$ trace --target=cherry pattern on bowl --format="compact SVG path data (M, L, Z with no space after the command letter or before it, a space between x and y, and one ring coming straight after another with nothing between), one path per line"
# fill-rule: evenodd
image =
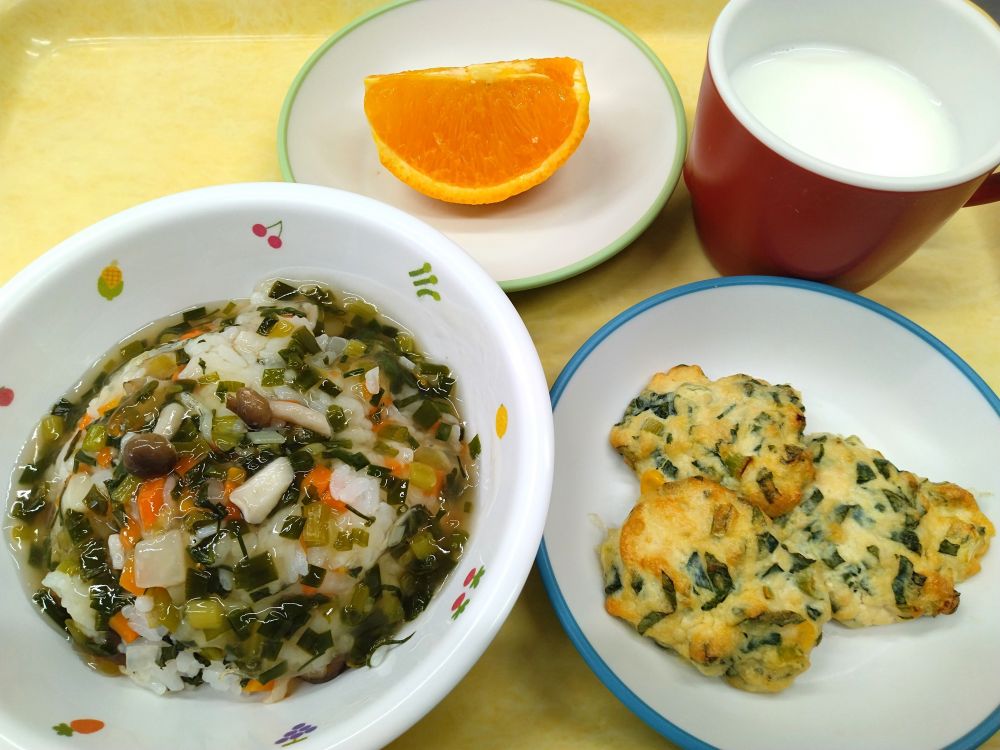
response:
M282 245L281 235L283 230L283 222L280 220L269 225L265 225L261 223L256 223L252 225L251 230L254 235L258 237L265 238L269 246L274 249L280 249Z

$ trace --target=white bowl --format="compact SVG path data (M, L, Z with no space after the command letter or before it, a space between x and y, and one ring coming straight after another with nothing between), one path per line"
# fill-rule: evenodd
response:
M453 368L465 419L481 437L480 480L467 551L424 612L400 631L413 639L390 650L378 667L352 670L324 685L303 685L284 701L268 706L252 700L228 700L205 688L160 698L123 678L109 679L90 671L28 600L12 557L4 554L0 574L7 604L0 622L0 682L6 686L0 708L0 743L7 747L49 747L65 741L55 729L86 717L101 722L100 745L115 748L274 748L307 738L310 748L381 747L413 724L450 691L487 647L512 607L530 569L540 538L551 490L552 422L544 375L533 344L513 306L492 279L459 248L435 230L396 209L361 196L316 186L260 183L207 188L156 200L112 216L58 245L0 289L0 426L0 471L11 472L34 425L106 349L145 324L199 303L246 297L258 281L277 276L320 281L359 294L414 332L422 349ZM97 278L115 260L123 273L123 290L110 300L98 294ZM263 238L250 227L278 223ZM503 406L508 416L505 432L497 413ZM280 230L280 248L273 248L268 239Z

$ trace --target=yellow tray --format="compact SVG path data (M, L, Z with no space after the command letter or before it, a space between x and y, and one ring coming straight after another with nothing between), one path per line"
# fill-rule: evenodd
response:
M0 0L0 283L66 236L116 211L157 196L209 184L280 179L275 142L277 117L287 88L307 56L339 27L378 4L372 0L109 0L69 3L58 0ZM488 750L504 748L662 748L670 745L635 717L603 687L565 637L535 572L499 635L471 672L442 703L390 747ZM864 293L917 322L949 345L996 390L1000 387L1000 253L1000 206L965 209L900 268ZM537 345L550 382L590 333L628 306L666 288L716 275L700 250L691 217L688 195L682 183L658 218L632 246L594 270L553 286L511 295ZM678 85L690 121L695 109L709 29L723 0L596 0L590 3L636 32L662 59ZM1000 733L986 742L985 748L1000 750Z

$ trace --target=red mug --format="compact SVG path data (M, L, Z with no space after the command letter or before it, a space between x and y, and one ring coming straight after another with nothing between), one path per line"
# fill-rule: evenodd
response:
M867 287L901 263L961 207L1000 200L1000 106L1000 28L964 0L730 0L712 30L685 174L698 232L709 259L722 274L774 274L818 280L855 291Z

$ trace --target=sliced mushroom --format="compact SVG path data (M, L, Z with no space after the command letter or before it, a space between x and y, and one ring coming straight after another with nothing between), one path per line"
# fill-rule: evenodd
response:
M326 416L320 412L295 402L274 400L270 402L272 418L297 424L325 437L329 437L333 434Z
M226 406L232 411L251 428L258 429L268 426L272 420L272 411L269 401L263 396L251 388L244 387L227 397Z
M239 508L248 523L258 524L265 520L277 504L286 490L294 479L294 471L290 460L286 457L282 456L269 463L244 483L232 491L229 498L231 502Z
M164 476L172 470L178 461L178 454L169 440L161 435L154 433L143 433L135 435L123 443L121 449L121 456L123 465L128 472L140 478L148 478Z

